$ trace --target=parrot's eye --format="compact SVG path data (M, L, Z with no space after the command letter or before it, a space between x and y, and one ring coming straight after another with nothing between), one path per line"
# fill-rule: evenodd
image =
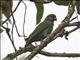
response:
M55 15L51 15L50 18L51 19L54 21L58 20L57 19Z

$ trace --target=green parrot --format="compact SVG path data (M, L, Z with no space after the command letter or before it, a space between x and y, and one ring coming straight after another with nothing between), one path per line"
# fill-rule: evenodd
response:
M47 16L44 21L37 26L34 31L30 34L28 38L25 39L26 43L25 47L26 47L33 42L40 41L42 41L45 37L46 39L47 35L49 35L52 31L54 23L54 21L58 20L57 19L55 15L53 14L51 14Z

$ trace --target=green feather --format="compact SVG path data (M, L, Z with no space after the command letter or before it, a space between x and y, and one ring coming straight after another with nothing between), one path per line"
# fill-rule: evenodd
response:
M39 34L40 34L50 26L51 22L47 21L43 21L43 22L36 27L36 28L31 34L29 38L29 39L33 38L33 37L38 35Z
M49 33L51 33L53 25L53 22L49 21L45 21L47 20L44 21L35 28L35 29L26 40L27 42L25 46L27 46L31 43L36 41L40 41L44 39L48 34Z
M53 24L52 22L46 30L44 30L43 35L46 36L51 33L51 32L53 28Z

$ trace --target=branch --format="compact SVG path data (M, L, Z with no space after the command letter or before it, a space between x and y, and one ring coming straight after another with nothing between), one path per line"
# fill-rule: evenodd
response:
M22 48L21 48L15 52L12 53L7 55L3 60L12 60L17 57L17 56L22 54L28 51L32 51L35 47L32 45L30 45L30 46Z
M80 54L78 53L53 53L42 51L40 51L40 54L44 55L50 57L48 56L53 57L80 57Z
M80 28L80 26L78 27L77 27L69 31L67 31L63 33L62 34L61 36L65 35L65 39L69 40L67 39L69 38L67 38L69 34Z
M73 23L69 23L67 26L67 27L72 26L80 26L80 22L75 22Z
M30 45L27 47L21 48L15 52L12 53L7 55L3 60L12 60L18 56L29 51L30 52L32 52L34 48L38 47L36 45L36 47L32 45ZM46 56L49 56L52 57L50 56L55 57L80 57L80 54L78 53L53 53L42 51L41 51L38 53Z

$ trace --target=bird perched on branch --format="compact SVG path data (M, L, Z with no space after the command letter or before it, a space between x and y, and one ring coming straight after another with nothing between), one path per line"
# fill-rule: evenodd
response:
M57 20L56 15L52 14L51 14L47 16L44 21L37 26L34 31L30 34L28 38L25 39L26 43L25 47L26 47L33 42L40 41L41 41L49 35L52 31L54 25L54 21L56 21Z

